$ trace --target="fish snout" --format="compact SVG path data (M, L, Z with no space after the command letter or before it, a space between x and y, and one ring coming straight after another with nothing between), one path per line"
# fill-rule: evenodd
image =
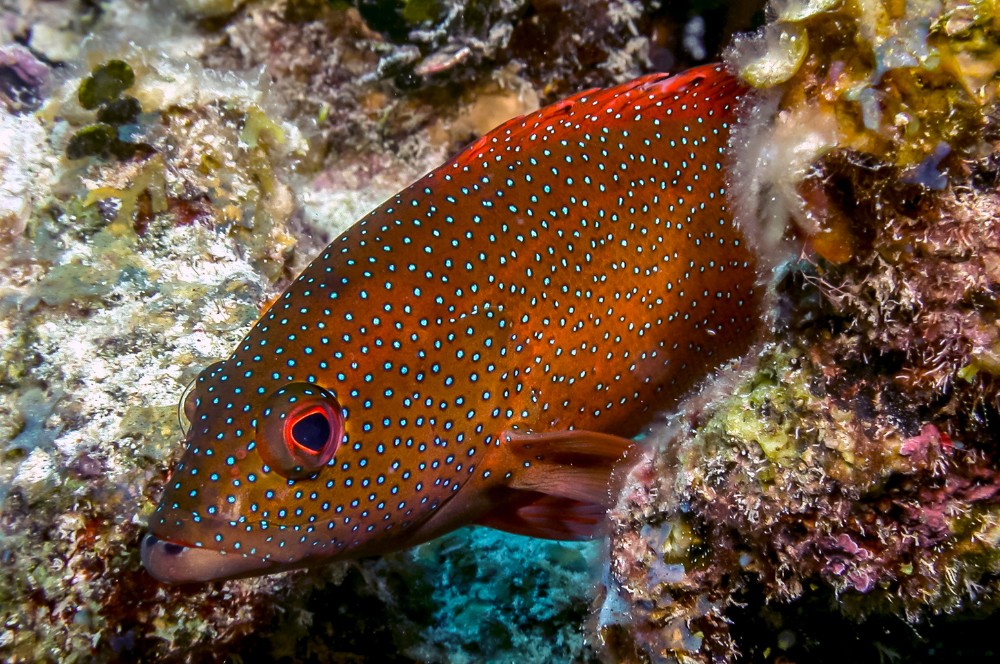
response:
M141 561L148 573L159 581L168 584L197 583L264 573L271 564L263 559L237 554L227 554L221 551L188 546L160 539L148 532L143 539L141 546Z

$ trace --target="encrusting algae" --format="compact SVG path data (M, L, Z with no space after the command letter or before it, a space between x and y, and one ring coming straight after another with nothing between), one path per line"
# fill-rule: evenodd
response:
M181 438L176 398L201 369L231 352L260 312L327 242L391 193L498 123L588 87L616 85L665 62L699 50L702 4L693 2L689 20L633 2L592 2L570 15L564 3L407 3L384 15L370 2L185 2L180 9L121 0L100 4L60 1L28 4L0 25L28 48L0 52L0 65L14 87L1 87L4 156L0 170L0 241L4 242L0 297L0 657L11 661L253 658L478 661L488 657L529 661L594 661L598 650L621 661L810 660L925 655L901 619L911 620L957 655L987 655L968 629L938 629L942 616L976 616L995 608L998 370L995 115L996 21L992 3L819 0L773 3L760 33L737 39L728 63L752 88L735 135L728 190L766 276L754 288L769 291L765 333L747 359L684 404L679 414L640 436L639 462L618 472L603 603L586 632L579 627L597 576L595 546L518 539L487 529L462 530L407 552L304 572L175 588L154 584L139 564L139 545ZM81 105L80 83L125 69L135 76L111 76L111 90ZM112 36L139 32L156 38L140 49Z

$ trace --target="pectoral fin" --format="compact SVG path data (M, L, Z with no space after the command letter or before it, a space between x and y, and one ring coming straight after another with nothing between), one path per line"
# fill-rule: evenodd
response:
M559 432L532 433L506 432L503 436L508 475L497 509L480 520L481 524L511 532L552 539L587 539L595 536L612 501L608 484L613 466L632 444L631 440L607 434L586 431L568 430Z
M478 523L481 525L517 534L541 538L559 540L586 540L595 537L605 518L606 510L604 506L530 492L518 491L519 497L524 501L521 505L507 503L504 508L498 509L482 518Z

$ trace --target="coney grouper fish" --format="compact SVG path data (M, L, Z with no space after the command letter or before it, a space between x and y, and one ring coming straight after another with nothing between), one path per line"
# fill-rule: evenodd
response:
M587 91L503 124L363 218L331 243L263 315L229 358L204 369L182 406L191 426L142 545L142 564L159 581L177 583L255 575L406 548L470 523L552 539L584 539L598 533L611 500L608 485L611 468L646 425L719 364L747 350L759 323L761 306L754 261L728 211L725 165L728 133L743 86L719 66L709 65L674 76L650 75L616 87Z

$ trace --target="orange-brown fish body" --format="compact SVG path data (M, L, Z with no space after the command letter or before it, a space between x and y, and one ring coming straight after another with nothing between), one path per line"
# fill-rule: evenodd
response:
M590 91L506 123L372 212L327 247L254 327L229 359L204 371L185 406L192 423L184 456L174 470L143 547L143 562L157 578L174 582L263 573L323 560L385 552L476 522L540 536L571 538L589 535L602 516L609 468L633 435L713 367L746 349L760 318L753 261L727 211L723 158L740 84L716 67L703 67L675 77L651 76L608 90Z

